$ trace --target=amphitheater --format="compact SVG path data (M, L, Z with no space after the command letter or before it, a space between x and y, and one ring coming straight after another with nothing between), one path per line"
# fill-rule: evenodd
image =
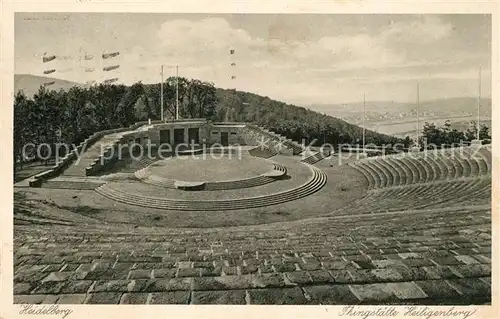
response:
M330 150L313 150L259 126L242 123L211 123L201 119L161 123L138 123L128 128L99 132L91 136L51 169L15 184L15 202L14 299L15 303L103 304L367 304L491 304L491 195L492 148L485 145L361 158L356 154L336 153ZM165 151L150 145L165 144L173 146Z

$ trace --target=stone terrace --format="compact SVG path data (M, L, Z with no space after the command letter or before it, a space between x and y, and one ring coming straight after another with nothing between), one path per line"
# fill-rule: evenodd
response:
M185 304L489 304L491 300L491 218L490 207L477 207L383 213L360 216L338 216L267 225L211 229L173 229L137 227L118 224L85 224L74 226L56 225L48 223L15 225L15 250L14 301L18 303Z

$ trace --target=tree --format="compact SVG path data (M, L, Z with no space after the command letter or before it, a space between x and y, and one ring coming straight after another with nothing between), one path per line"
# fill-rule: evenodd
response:
M471 121L469 127L465 133L465 138L467 141L471 141L477 139L477 124L475 121ZM491 140L491 136L489 130L490 130L488 126L484 124L483 124L481 125L480 126L479 135L479 139L482 140Z
M34 95L34 101L36 108L35 112L39 114L35 116L36 136L36 144L44 143L49 146L47 147L40 148L40 155L46 159L46 164L48 164L49 156L50 154L54 154L55 145L58 141L58 132L60 131L63 124L62 119L62 113L61 102L64 92L49 91L42 86L41 86L38 92Z
M33 106L32 101L28 100L25 94L21 91L15 95L14 102L14 112L13 135L13 158L14 172L16 172L16 167L19 166L22 170L22 165L25 158L23 151L23 146L28 142L30 142L33 137L30 131L30 126L28 121L29 117L30 110Z
M122 126L128 126L132 124L137 121L135 110L135 106L137 102L142 96L144 92L144 88L142 82L138 82L125 89L118 106L119 111L118 116L118 122Z

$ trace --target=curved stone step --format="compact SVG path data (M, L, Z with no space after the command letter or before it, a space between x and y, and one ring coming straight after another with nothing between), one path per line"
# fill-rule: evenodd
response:
M424 182L431 182L436 180L437 176L436 167L430 162L429 157L427 153L423 153L421 157L419 162L424 168L426 172L426 181Z
M402 157L400 155L398 156L393 157L394 161L399 163L403 168L406 172L409 172L407 176L407 185L418 183L419 178L418 174L415 173L415 167L404 161Z
M371 166L367 165L362 161L358 161L350 164L349 165L357 169L362 173L369 174L370 178L368 178L372 181L371 185L371 188L379 188L381 184L381 179L379 175L375 172Z
M417 172L416 176L418 176L418 178L416 182L416 184L419 184L424 182L426 178L425 169L420 165L419 161L412 158L412 156L406 156L406 163L412 165L415 171L413 172Z
M439 155L440 154L434 154L434 157L436 161L440 162L446 167L447 171L447 175L446 179L449 180L454 179L457 174L455 165L452 162L448 157Z
M379 163L386 172L389 179L388 187L389 186L390 187L394 186L398 186L400 185L401 177L400 171L390 163L389 162L386 157L383 157L378 160Z
M375 178L370 171L369 171L362 165L355 165L351 163L347 164L352 167L361 173L366 179L368 183L368 187L367 187L369 190L375 187L375 182L376 184Z
M426 157L430 163L433 168L434 172L434 179L435 181L444 180L447 178L448 174L448 167L441 161L437 160L434 153L430 152L429 152Z
M375 158L371 158L365 161L365 165L371 166L372 170L379 176L380 184L379 188L380 187L386 187L390 186L389 184L392 179L387 173L381 166Z
M414 162L410 160L410 158L406 156L401 157L401 161L409 167L412 172L413 179L412 184L416 184L420 182L421 178L422 178L420 170L419 170Z
M248 198L244 198L231 200L201 200L197 201L181 200L151 197L128 193L111 188L107 183L95 190L101 195L117 201L132 205L171 210L213 211L222 210L229 210L255 208L284 203L298 199L312 194L318 191L326 184L327 178L326 174L321 170L313 166L309 166L312 172L311 180L296 188L278 193Z
M392 169L398 170L400 179L397 185L407 185L412 182L411 181L413 177L411 173L411 172L407 166L402 164L401 161L397 161L393 156L388 156L386 159L389 165L390 165L394 168Z
M491 174L492 172L492 166L491 168L492 159L491 148L487 147L482 147L478 150L478 154L483 158L484 165L486 166L485 170L483 174Z

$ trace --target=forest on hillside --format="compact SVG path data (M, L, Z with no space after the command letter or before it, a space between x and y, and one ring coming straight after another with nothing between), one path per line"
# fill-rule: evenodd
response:
M139 121L160 119L161 107L160 84L143 84L139 82L130 86L102 84L88 88L74 86L68 90L51 90L42 86L30 99L20 90L16 95L14 101L14 160L20 159L23 145L30 143L37 145L44 143L51 145L62 143L69 145L77 145L94 132L119 127L125 127ZM300 107L287 104L254 94L232 90L217 89L212 83L191 79L179 78L178 88L179 106L179 114L181 118L205 118L211 121L231 121L252 122L262 126L300 142L304 139L308 143L316 139L318 144L325 143L337 144L342 143L355 143L363 137L361 128L341 120ZM163 96L164 102L164 116L166 120L175 118L176 92L175 78L168 78L164 84ZM393 143L401 140L390 136L367 131L366 136L367 143Z

